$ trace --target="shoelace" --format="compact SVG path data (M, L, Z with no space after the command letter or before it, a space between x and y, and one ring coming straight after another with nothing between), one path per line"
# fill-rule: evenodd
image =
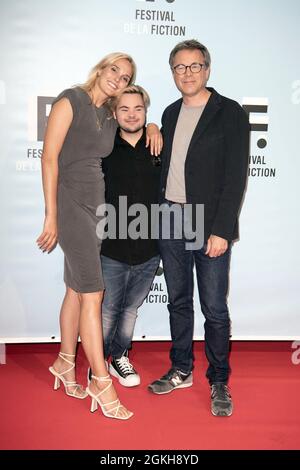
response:
M175 369L171 368L173 369L170 369L166 375L161 378L165 379L170 380L173 378L178 378L182 379L181 375L179 375L179 371Z
M123 356L120 358L115 360L119 367L123 373L136 373L132 365L129 361L129 358L125 356Z
M226 401L231 397L227 385L223 384L214 384L216 385L212 385L212 398L216 398L216 397L220 400Z

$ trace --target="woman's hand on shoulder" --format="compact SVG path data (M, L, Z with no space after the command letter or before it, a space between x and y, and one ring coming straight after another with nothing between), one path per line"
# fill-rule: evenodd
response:
M158 156L161 152L163 144L163 138L159 128L156 124L152 123L147 124L146 133L146 146L147 148L150 144L150 151L151 155L153 155Z

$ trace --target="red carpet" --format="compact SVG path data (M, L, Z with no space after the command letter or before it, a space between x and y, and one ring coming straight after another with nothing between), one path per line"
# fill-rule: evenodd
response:
M234 412L231 418L215 418L210 413L209 389L205 377L206 362L202 343L196 343L195 354L194 386L188 389L176 390L169 395L157 396L147 392L147 384L164 373L169 368L168 355L169 343L151 342L147 343L135 343L130 358L142 376L142 383L138 388L126 389L115 382L120 398L135 414L130 421L121 421L105 418L99 411L91 415L89 399L81 401L66 396L61 389L56 392L52 390L53 382L48 367L54 360L59 345L8 345L7 350L7 365L0 365L0 406L1 426L0 449L157 449L192 449L300 449L300 365L294 365L291 360L292 351L290 342L236 342L232 344L231 363L233 371L230 385L234 402ZM78 380L85 384L87 366L84 356L81 351L78 363Z

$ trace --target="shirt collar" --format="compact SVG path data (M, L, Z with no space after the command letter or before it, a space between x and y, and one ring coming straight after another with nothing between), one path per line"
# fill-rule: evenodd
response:
M123 139L120 135L120 128L118 127L116 135L116 139L115 141L117 145L128 146L132 147L130 143ZM138 148L142 143L145 147L146 137L146 127L144 127L142 136L141 137L138 141L135 147L136 148Z

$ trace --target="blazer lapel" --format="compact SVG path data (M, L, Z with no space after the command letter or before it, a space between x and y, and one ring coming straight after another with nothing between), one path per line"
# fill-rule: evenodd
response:
M170 116L170 122L168 126L167 132L165 137L166 139L167 154L169 159L170 159L172 150L173 140L178 118L182 103L182 99L179 99L178 101L174 103L174 107Z
M221 98L219 94L212 88L208 88L212 93L197 124L190 143L187 154L189 152L194 144L201 136L209 124L221 107Z

